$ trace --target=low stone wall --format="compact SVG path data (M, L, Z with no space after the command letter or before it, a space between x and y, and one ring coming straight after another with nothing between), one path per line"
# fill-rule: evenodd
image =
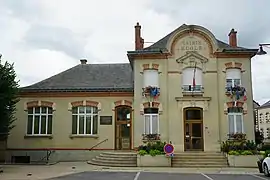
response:
M263 157L260 155L227 155L229 166L234 167L245 167L256 168L257 166L257 161L261 158Z
M100 154L103 151L99 151L77 150L52 150L49 159L48 163L66 162L85 161L91 160L93 158ZM12 156L30 156L30 160L32 164L38 163L39 164L43 164L47 163L47 154L48 152L44 150L33 150L29 151L21 150L8 150L5 154L5 162L8 163L13 163L12 160Z
M140 167L171 167L171 157L168 157L164 155L160 155L154 156L147 155L141 156L142 155L137 155L137 166Z

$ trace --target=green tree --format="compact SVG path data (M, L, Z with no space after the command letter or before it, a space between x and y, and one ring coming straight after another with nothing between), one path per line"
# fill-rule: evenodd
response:
M10 131L14 126L13 124L16 119L14 115L14 114L16 110L16 105L19 100L18 95L19 89L19 85L17 80L16 82L16 74L14 68L14 64L11 64L6 61L5 63L2 63L1 58L2 55L0 53L0 140L7 140Z

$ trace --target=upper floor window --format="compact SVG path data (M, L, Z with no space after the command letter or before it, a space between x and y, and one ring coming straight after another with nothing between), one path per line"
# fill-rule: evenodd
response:
M159 119L158 108L145 108L144 111L144 134L159 134Z
M183 70L182 77L182 83L183 91L201 91L202 89L202 80L203 74L201 69L197 68L186 68Z
M97 134L98 130L98 109L97 107L89 106L79 106L77 107L73 107L72 110L72 134L83 135L93 135Z
M266 112L265 117L265 119L266 123L270 123L270 116L269 112Z
M144 83L144 87L159 87L159 75L158 70L154 69L147 69L143 71Z
M242 70L238 69L234 68L236 69L227 69L226 72L226 87L231 87L240 86L241 84L241 71Z
M29 107L28 110L28 115L27 130L27 134L30 135L51 135L52 133L52 126L53 108L51 107Z
M232 108L228 108L228 113L229 129L229 134L242 133L244 133L243 116L243 112L242 114L243 109L238 107L234 107Z

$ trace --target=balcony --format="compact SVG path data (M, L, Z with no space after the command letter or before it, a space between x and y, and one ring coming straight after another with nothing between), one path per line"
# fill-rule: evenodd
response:
M194 85L196 86L188 85L183 85L182 88L182 94L187 96L188 95L202 95L204 92L204 87L201 85Z

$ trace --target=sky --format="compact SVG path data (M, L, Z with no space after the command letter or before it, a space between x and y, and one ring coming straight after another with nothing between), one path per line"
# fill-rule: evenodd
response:
M8 61L14 64L21 86L30 85L70 68L80 63L79 59L86 58L89 63L118 63L129 62L125 53L129 50L134 50L134 26L138 21L142 26L142 36L146 42L155 42L183 24L197 24L209 29L218 39L228 43L228 34L232 27L238 31L238 45L257 49L259 43L270 43L270 16L268 12L270 7L270 0L262 0L258 1L252 0L206 0L202 1L194 0L116 0L112 1L106 0L93 1L89 0L0 0L0 52L4 61ZM270 99L270 73L269 68L270 62L270 46L264 48L269 54L252 58L252 82L254 99L261 104Z

